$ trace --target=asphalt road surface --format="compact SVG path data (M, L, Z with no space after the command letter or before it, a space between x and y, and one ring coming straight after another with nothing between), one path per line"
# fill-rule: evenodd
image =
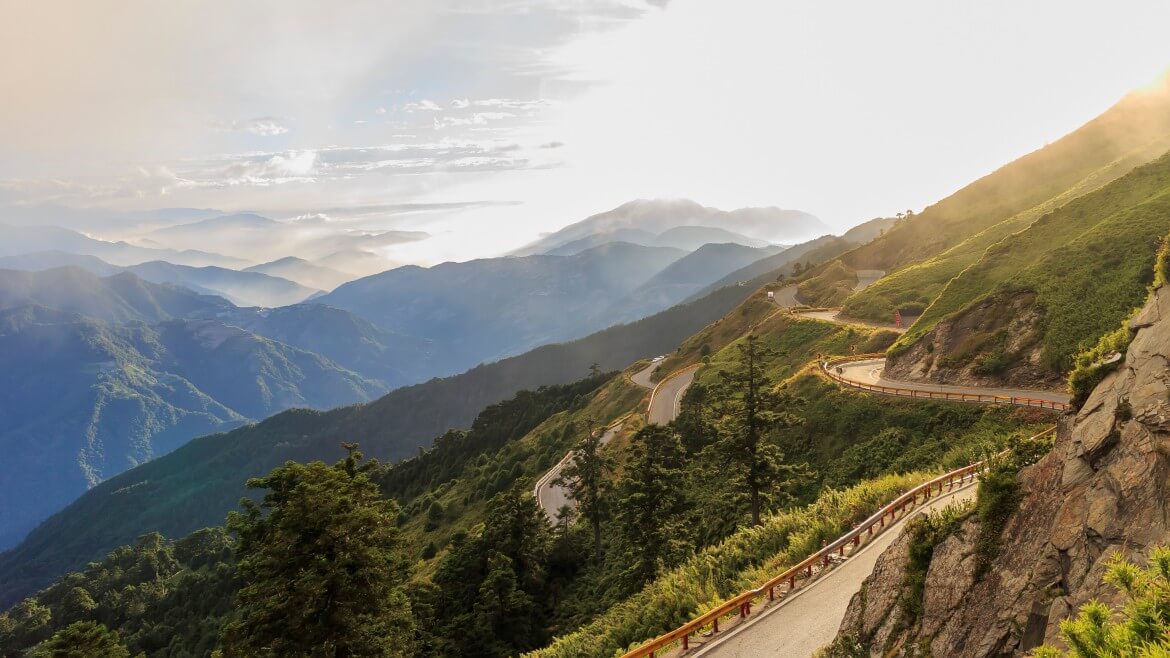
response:
M959 386L887 379L883 375L885 360L880 358L843 364L835 368L841 369L837 374L847 381L865 384L924 391L975 394L1030 398L1065 403L1069 402L1069 395L1062 393L1036 390Z
M569 453L542 477L535 486L534 493L539 504L551 521L555 521L557 512L565 505L575 508L576 504L568 495L568 490L562 486L558 486L552 483L570 462L572 453ZM652 388L650 377L659 364L654 362L646 368L631 376L631 380L635 383L646 388ZM621 426L615 426L606 430L600 439L603 445L611 441L616 435Z
M974 498L976 486L970 485L937 498L902 519L831 571L753 619L727 633L723 638L708 644L694 655L715 658L778 656L797 658L808 656L834 639L853 594L859 590L863 580L871 574L879 556L896 538L909 518L957 502Z
M698 366L691 366L679 372L660 383L655 392L647 413L648 423L664 425L674 420L679 414L682 397L694 379Z
M854 325L891 330L900 333L904 333L906 329L912 322L913 318L904 319L903 328L896 327L892 324L886 324L869 322L860 320L846 319L839 317L840 310L822 310L820 311L808 311L794 313L799 317L824 321L847 325Z

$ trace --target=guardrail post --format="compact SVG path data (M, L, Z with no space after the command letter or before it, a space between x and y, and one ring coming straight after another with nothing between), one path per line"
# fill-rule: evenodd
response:
M795 590L795 574L791 575L789 581L790 592L794 590Z
M682 649L685 651L689 649L689 635L684 635L682 638Z
M769 601L774 601L775 599L775 592L774 587L770 587L768 591L768 595Z
M719 632L719 621L716 617L713 621L713 633L716 634Z
M860 534L857 535L853 537L853 546L855 547L859 546L860 542ZM871 531L872 530L872 526L870 526Z

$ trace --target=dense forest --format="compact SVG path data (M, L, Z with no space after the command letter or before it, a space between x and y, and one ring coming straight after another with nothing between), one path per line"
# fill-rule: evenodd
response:
M827 487L847 487L883 473L953 465L970 459L1038 421L1027 412L911 401L882 401L836 388L811 371L792 371L797 355L750 336L711 356L709 373L686 395L680 419L668 426L647 426L629 436L622 463L596 445L593 423L560 420L553 424L578 451L578 464L563 475L578 509L565 508L551 525L531 494L532 473L510 456L519 438L548 422L577 417L614 387L612 374L596 373L575 384L526 391L484 410L466 431L448 432L418 456L393 465L365 460L356 444L339 445L339 462L288 462L247 483L253 493L222 527L205 528L175 541L153 532L66 577L0 615L0 643L5 656L38 655L63 646L86 647L112 655L184 656L229 655L440 655L505 656L536 649L589 623L696 555L789 511L813 504ZM850 340L867 341L867 333L850 331Z

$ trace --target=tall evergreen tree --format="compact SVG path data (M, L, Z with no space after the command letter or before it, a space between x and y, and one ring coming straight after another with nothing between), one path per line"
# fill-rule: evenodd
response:
M395 502L383 498L367 474L377 462L365 462L356 445L346 443L347 457L331 467L319 461L306 464L288 462L262 478L249 479L248 487L268 490L259 505L248 499L241 500L243 511L230 514L227 526L237 534L237 574L243 585L237 595L238 617L224 631L224 646L230 656L304 655L337 658L364 656L399 656L411 654L412 620L403 587L408 572L395 521L399 510Z
M51 638L33 649L28 655L33 658L129 658L130 653L126 646L121 642L117 633L109 631L106 626L92 621L80 621L72 624L54 634Z
M482 528L475 534L459 534L454 537L433 578L438 589L434 598L443 603L436 613L437 623L436 654L475 657L511 656L541 646L547 638L544 631L544 596L549 529L543 513L530 492L512 487L489 500Z
M682 521L686 503L682 472L685 462L685 451L677 434L669 427L650 425L639 431L631 443L627 467L619 484L620 501L617 518L627 559L621 578L627 591L633 591L653 579L661 566L671 566L681 558L689 547Z
M602 439L606 430L590 421L587 425L590 429L578 443L573 453L573 458L554 481L556 485L567 487L570 496L577 504L579 516L589 523L593 534L594 558L600 560L602 556L602 522L607 513L607 477L613 470L613 459L602 452L603 445Z
M753 334L749 334L737 346L738 360L735 369L720 371L720 381L710 391L717 422L721 452L731 463L748 494L753 525L760 525L764 497L786 495L794 481L806 475L805 467L787 465L779 448L766 439L771 430L799 425L803 420L787 410L792 401L790 395L778 389L766 372L766 362L778 356L776 351L766 346Z

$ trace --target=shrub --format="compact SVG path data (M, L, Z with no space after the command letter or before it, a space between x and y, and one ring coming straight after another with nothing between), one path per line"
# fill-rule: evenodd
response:
M1040 647L1033 655L1037 658L1094 658L1100 656L1119 658L1151 658L1170 655L1170 548L1164 546L1152 549L1149 556L1149 566L1143 569L1124 559L1115 552L1104 580L1125 596L1126 605L1114 610L1099 601L1091 601L1082 607L1076 619L1065 620L1060 624L1061 635L1071 649L1066 652L1050 647Z
M1122 361L1118 360L1111 363L1105 362L1112 353L1125 353L1134 333L1128 327L1128 317L1117 329L1102 336L1094 347L1079 354L1076 358L1074 369L1070 372L1068 380L1068 389L1072 399L1072 405L1076 408L1080 408L1094 389L1108 374L1116 369Z

